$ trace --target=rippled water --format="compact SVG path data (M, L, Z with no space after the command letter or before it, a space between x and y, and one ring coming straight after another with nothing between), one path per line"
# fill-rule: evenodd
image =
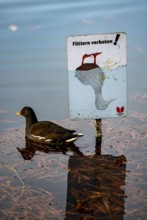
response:
M146 17L147 5L146 1L139 2L134 0L130 1L88 1L49 1L45 0L41 1L1 1L0 2L1 9L0 22L0 43L0 49L1 53L0 60L0 74L1 78L0 85L0 108L9 111L9 119L16 120L13 113L25 105L30 105L38 111L40 118L63 119L68 117L68 93L66 45L67 36L71 35L90 34L108 33L125 31L127 35L127 52L128 56L127 60L128 66L127 70L128 78L128 87L129 91L135 89L146 90L146 83L147 79L146 72L146 64L147 60L146 47L146 42L147 32L145 28L146 22ZM60 107L60 111L56 110Z
M0 78L0 102L1 170L1 213L4 218L11 216L14 220L14 212L20 218L27 219L31 212L27 205L32 204L33 216L36 219L50 219L47 215L46 210L49 209L49 215L57 219L64 219L71 207L70 205L74 203L69 192L69 180L72 163L72 157L59 154L46 154L38 152L31 161L23 161L15 147L25 148L24 135L24 120L16 117L15 112L19 110L25 105L32 106L35 110L40 120L48 119L53 120L62 120L68 118L68 91L67 68L67 55L66 44L67 36L73 35L94 34L118 32L125 32L127 35L127 64L128 86L128 98L129 112L128 117L120 121L104 120L103 130L102 155L111 155L116 156L125 155L127 162L125 170L126 174L125 181L126 185L122 187L124 192L120 204L122 208L114 207L121 212L124 208L124 213L121 213L120 219L145 219L146 214L146 182L147 178L145 166L146 152L146 105L147 89L146 85L147 79L147 50L146 46L147 32L146 28L147 10L147 3L145 0L139 1L135 0L125 1L108 0L98 1L94 0L90 1L74 0L76 1L58 0L44 0L40 1L36 0L25 1L11 0L0 0ZM81 151L86 155L94 155L95 135L94 122L88 121L71 122L64 120L63 124L67 127L77 129L85 134L77 143ZM110 217L105 196L103 199L104 206L100 208ZM83 210L83 200L81 199L77 204L78 211ZM72 191L72 196L79 200L76 191ZM73 171L72 181L76 181L75 177L77 174ZM97 194L93 194L91 199L95 199ZM88 179L89 177L86 173L84 178ZM100 175L99 180L105 181ZM92 207L98 208L92 203ZM18 207L18 201L21 207ZM22 188L24 183L25 189ZM77 190L76 186L72 187ZM94 183L92 187L96 187ZM105 192L101 190L101 194ZM107 184L103 186L108 187Z

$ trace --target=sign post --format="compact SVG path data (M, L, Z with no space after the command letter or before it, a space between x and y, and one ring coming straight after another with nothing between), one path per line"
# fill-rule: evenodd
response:
M96 139L95 154L97 155L101 155L101 149L102 135L102 121L103 120L99 119L94 120L96 121L95 128L96 126Z
M69 113L70 119L96 119L96 127L97 137L101 138L102 136L101 119L104 118L122 117L126 116L127 112L127 102L126 69L126 34L122 32L120 33L116 33L93 35L72 36L68 37L67 41L68 63L68 72L69 94Z

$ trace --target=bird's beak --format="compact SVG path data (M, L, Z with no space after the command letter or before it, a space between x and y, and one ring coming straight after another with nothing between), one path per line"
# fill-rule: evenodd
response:
M19 116L21 115L21 112L16 112L16 115Z

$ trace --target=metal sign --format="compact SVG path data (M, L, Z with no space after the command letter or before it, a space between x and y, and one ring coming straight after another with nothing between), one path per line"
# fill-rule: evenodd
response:
M126 33L113 33L111 34L90 35L76 36L72 36L68 37L67 41L68 61L68 71L69 93L69 114L71 119L98 119L116 117L121 117L126 116L127 112L127 105L126 82Z

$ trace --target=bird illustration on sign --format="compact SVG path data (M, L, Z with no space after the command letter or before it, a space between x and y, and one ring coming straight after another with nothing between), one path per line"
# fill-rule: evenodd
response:
M82 61L81 66L77 67L75 71L75 77L77 77L80 82L85 85L89 85L93 88L95 95L95 105L98 110L105 110L109 105L109 104L115 100L115 98L108 100L104 100L102 92L102 88L105 80L106 78L104 73L102 69L99 65L96 64L96 59L98 55L102 54L102 52L95 52L97 53L88 54L84 54L82 58ZM85 63L85 59L92 56L93 56L94 60L94 62L92 63Z

